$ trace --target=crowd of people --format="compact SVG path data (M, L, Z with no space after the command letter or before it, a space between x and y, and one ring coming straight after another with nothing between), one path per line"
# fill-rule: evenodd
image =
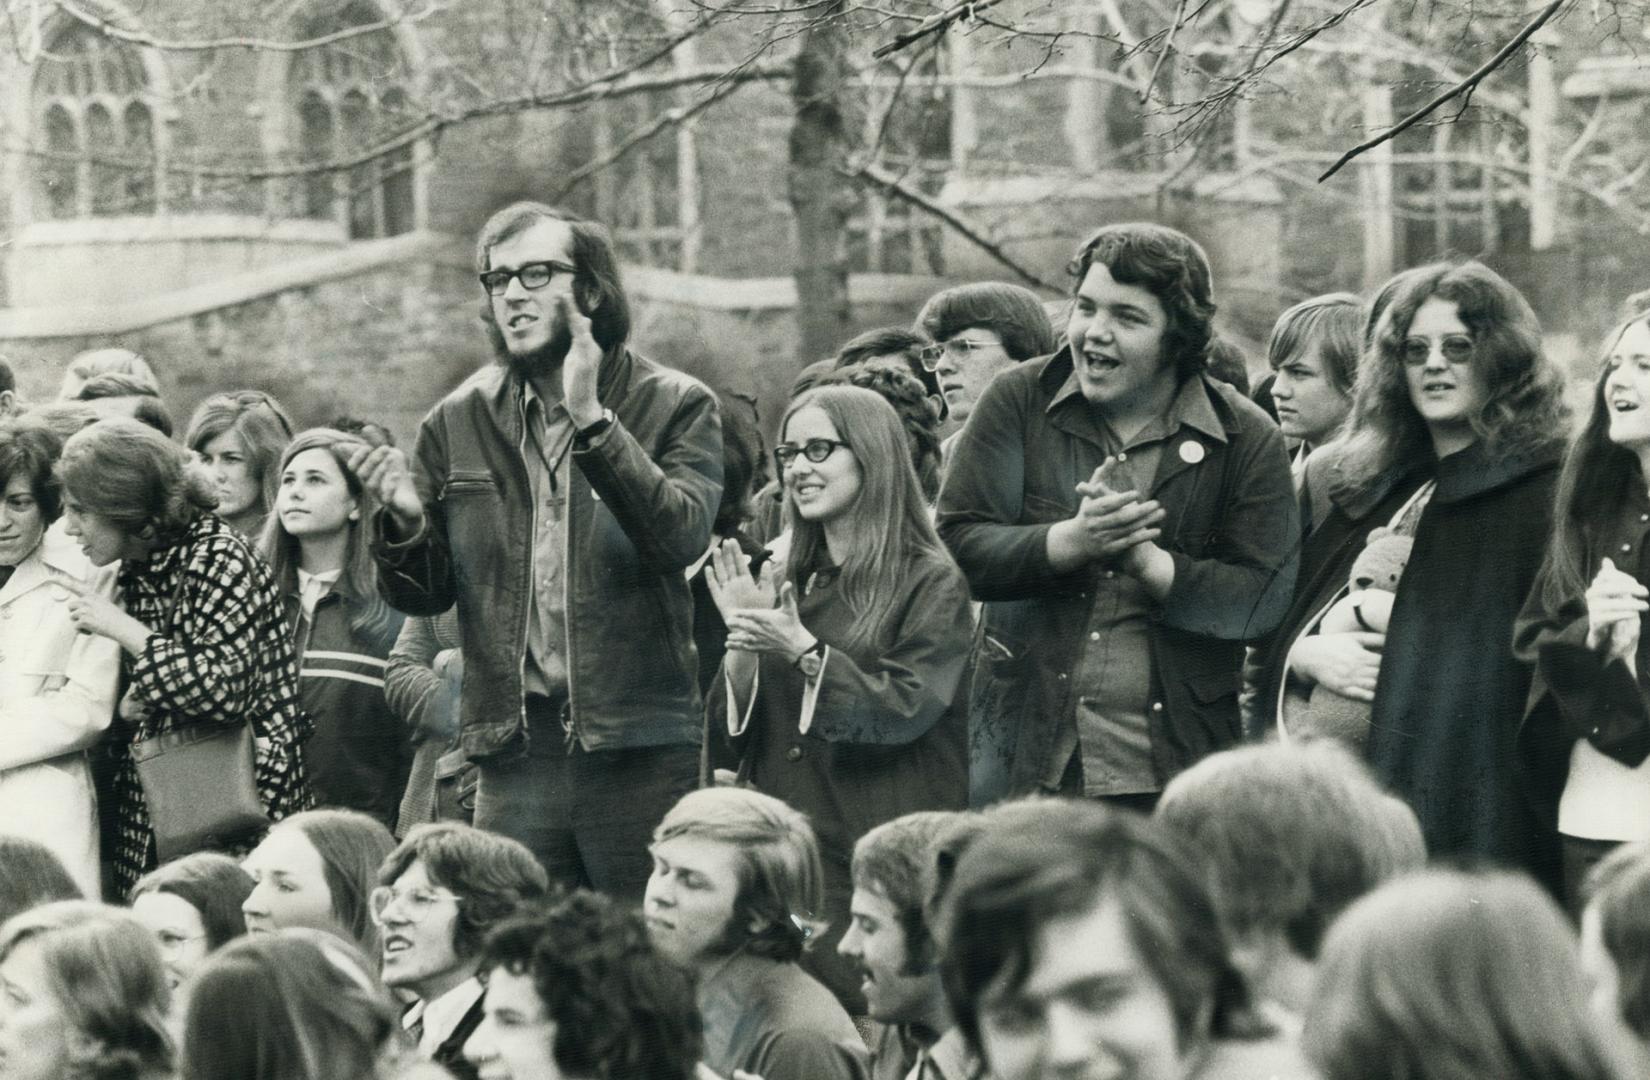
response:
M1650 555L1650 294L1628 299L1581 396L1544 350L1539 319L1516 288L1479 261L1405 269L1367 298L1341 292L1303 300L1277 318L1262 381L1216 328L1213 272L1195 240L1161 224L1106 224L1078 247L1061 302L998 282L944 289L903 326L865 332L797 376L770 449L747 405L631 348L631 310L612 243L601 225L530 201L499 210L476 240L484 328L497 358L432 407L408 451L368 416L301 430L278 400L255 388L212 394L176 435L150 359L116 346L76 356L55 402L27 403L0 371L0 1080L1026 1080L1091 1077L1143 1080L1622 1080L1650 1075Z

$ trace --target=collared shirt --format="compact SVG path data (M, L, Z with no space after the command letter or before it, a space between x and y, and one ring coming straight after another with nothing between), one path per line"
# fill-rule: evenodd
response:
M531 382L523 381L522 413L525 432L523 448L534 501L531 578L534 603L529 618L523 687L529 693L556 697L566 693L567 684L564 564L567 493L574 425L562 401L541 399Z
M970 1050L960 1029L952 1027L937 1042L921 1049L906 1080L969 1080L981 1074L980 1063Z
M430 1002L417 1001L402 1015L403 1030L417 1033L418 1050L421 1057L430 1058L458 1027L472 1007L481 999L485 989L478 976L472 976Z
M1059 742L1043 781L1057 788L1073 752L1081 755L1084 794L1095 797L1160 791L1162 784L1154 765L1150 730L1154 709L1148 622L1154 602L1138 579L1111 568L1102 568L1095 578L1082 649L1074 673L1075 724ZM1166 411L1124 441L1095 409L1082 410L1093 440L1109 456L1116 456L1127 487L1150 499L1164 452L1192 453L1198 461L1206 451L1196 439L1174 443L1183 426L1224 440L1224 430L1198 378L1184 381ZM1075 373L1070 374L1050 403L1050 411L1081 392Z
M311 574L299 568L297 572L299 585L299 598L304 618L308 620L313 620L316 605L333 589L341 573L341 569Z

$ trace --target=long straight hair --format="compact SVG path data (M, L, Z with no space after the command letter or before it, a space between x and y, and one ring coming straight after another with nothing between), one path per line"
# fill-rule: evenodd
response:
M339 583L350 595L351 627L358 635L388 647L398 630L399 618L378 593L378 569L371 550L371 531L367 524L376 508L371 496L346 464L355 449L364 449L367 445L356 437L328 428L313 428L300 433L288 444L272 474L277 481L297 455L312 449L326 450L337 464L351 496L357 501L358 520L346 522L349 538ZM270 564L282 596L297 592L297 570L301 555L301 542L284 528L272 500L258 548Z
M1562 374L1543 352L1540 322L1518 289L1483 264L1442 262L1404 272L1378 325L1371 350L1359 365L1352 409L1337 455L1341 465L1340 493L1359 493L1391 480L1431 452L1429 428L1411 400L1402 352L1412 322L1422 303L1433 297L1454 303L1476 346L1471 365L1486 389L1485 401L1470 422L1475 434L1501 456L1535 456L1560 444L1567 426Z
M856 499L846 509L850 547L840 557L840 591L852 615L849 632L852 645L869 646L892 613L913 562L936 560L955 566L932 525L911 458L907 436L896 412L883 397L873 391L853 386L829 385L810 390L792 402L780 426L781 440L792 417L805 407L823 411L861 468L861 489ZM800 517L788 486L784 495L784 518L794 537L786 574L800 595L809 574L827 558L824 525Z
M1609 439L1609 413L1604 396L1609 374L1608 358L1626 331L1636 324L1650 325L1650 310L1639 312L1616 327L1606 338L1591 399L1590 413L1571 441L1556 487L1554 532L1537 579L1538 597L1550 612L1583 595L1598 567L1589 564L1586 539L1590 523L1620 504L1624 493L1634 484L1642 486L1646 483L1637 455Z

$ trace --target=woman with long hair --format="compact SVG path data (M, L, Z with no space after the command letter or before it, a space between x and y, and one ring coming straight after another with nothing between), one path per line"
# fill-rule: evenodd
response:
M279 472L277 466L282 450L295 434L292 421L278 401L262 391L247 390L213 395L197 406L186 430L184 444L206 467L214 483L219 516L248 539L255 540L261 535L266 518L274 506Z
M114 641L120 646L127 687L109 745L113 765L108 798L102 807L103 852L119 896L156 864L156 843L144 792L130 751L134 743L190 724L250 724L254 735L256 784L263 811L274 821L307 806L311 800L300 747L310 728L297 704L297 665L275 585L267 565L240 535L212 512L215 496L184 450L137 421L111 419L96 423L68 440L57 469L64 488L65 533L78 541L92 566L120 565L117 582L125 609L91 592L68 602L70 617L81 631ZM223 837L223 844L242 843L254 837Z
M793 535L787 563L778 572L768 563L754 580L736 542L725 542L712 559L711 590L729 628L722 684L713 695L712 708L725 710L727 728L741 750L741 770L756 787L809 814L818 833L826 870L826 915L833 925L831 935L810 954L833 967L821 973L839 994L854 994L857 980L835 956L834 942L846 926L852 844L874 826L913 811L961 809L967 801L966 719L960 704L972 626L966 582L934 531L911 461L908 437L894 409L876 392L852 386L825 386L803 394L788 408L774 453L784 492L786 522Z
M17 916L0 926L0 1065L0 1075L21 1080L165 1080L171 1076L171 1043L164 1023L171 998L159 955L146 929L127 912L91 902L70 900L44 905Z
M1434 870L1393 880L1357 902L1330 928L1323 947L1304 1027L1304 1049L1325 1080L1624 1080L1612 1067L1600 1030L1589 1014L1574 937L1562 913L1534 883L1517 874Z
M302 432L285 447L277 470L277 494L260 543L282 595L300 663L300 701L315 730L305 749L308 776L318 804L365 811L393 829L412 754L402 723L386 702L384 685L388 658L403 620L379 595L377 570L371 549L373 503L347 464L349 455L368 444L336 430L320 428Z
M1347 435L1335 446L1332 496L1338 506L1391 507L1395 490L1425 480L1383 523L1413 540L1385 625L1331 633L1301 632L1286 659L1289 677L1300 691L1318 683L1370 707L1366 751L1377 776L1415 809L1432 856L1482 858L1526 869L1551 883L1556 880L1556 845L1533 811L1514 747L1529 685L1529 670L1512 655L1513 624L1538 569L1550 530L1553 492L1567 419L1560 372L1543 353L1539 321L1518 290L1486 266L1438 263L1402 274L1376 329L1374 349L1361 363Z
M1542 802L1562 839L1565 893L1573 911L1579 910L1579 888L1589 868L1618 843L1650 840L1650 671L1646 671L1650 641L1641 633L1650 603L1650 562L1644 550L1650 535L1650 310L1617 325L1608 338L1586 421L1574 437L1559 477L1552 537L1541 571L1520 620L1516 648L1536 669L1524 731L1524 759L1567 762L1567 768L1549 769Z
M379 820L357 811L324 809L292 815L272 828L242 864L255 883L241 907L248 933L261 934L305 927L330 933L358 947L371 961L375 971L381 954L378 930L372 916L370 895L377 882L378 870L395 846L394 837Z

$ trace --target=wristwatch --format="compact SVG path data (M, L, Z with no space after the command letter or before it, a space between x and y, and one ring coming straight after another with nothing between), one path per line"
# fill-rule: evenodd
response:
M615 422L616 418L611 408L604 408L601 415L597 420L586 426L575 431L575 439L581 444L586 444L606 431Z
M823 655L826 644L821 640L816 639L812 646L798 655L793 662L793 666L803 673L805 677L811 680L818 676L823 664Z

